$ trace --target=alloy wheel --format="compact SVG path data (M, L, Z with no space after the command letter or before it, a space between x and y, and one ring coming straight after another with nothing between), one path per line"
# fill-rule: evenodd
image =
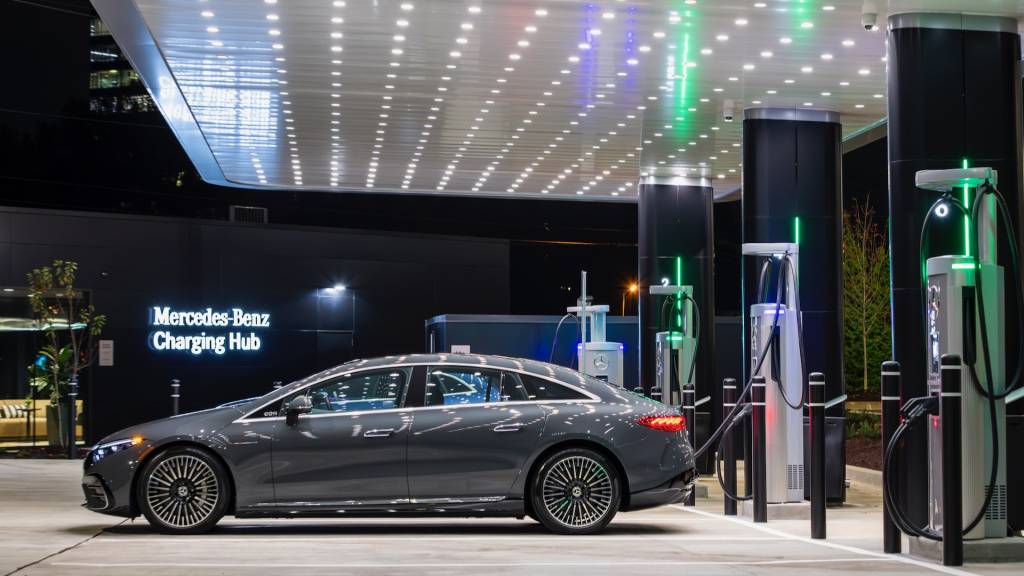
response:
M570 528L584 528L597 524L604 518L611 508L614 490L613 481L601 463L587 456L573 455L557 461L545 474L542 485L544 506L549 514L559 523Z
M197 526L209 518L216 509L221 490L216 474L209 464L202 459L193 455L183 454L172 456L160 462L153 470L147 479L145 496L150 509L159 520L169 526L182 529Z

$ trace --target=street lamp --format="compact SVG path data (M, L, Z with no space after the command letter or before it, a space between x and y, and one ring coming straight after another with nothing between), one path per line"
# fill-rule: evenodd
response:
M635 281L628 286L627 290L622 293L621 304L621 315L625 317L625 303L627 294L634 294L638 293L638 285Z

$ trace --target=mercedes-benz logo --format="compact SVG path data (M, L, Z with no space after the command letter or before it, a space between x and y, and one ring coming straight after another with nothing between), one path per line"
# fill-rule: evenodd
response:
M606 354L596 354L593 360L594 367L602 371L606 370L608 367L608 360Z

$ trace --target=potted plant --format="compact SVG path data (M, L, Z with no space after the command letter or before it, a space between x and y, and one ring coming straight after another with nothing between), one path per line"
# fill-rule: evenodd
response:
M37 327L44 334L45 342L39 352L48 383L50 403L46 408L48 438L51 446L63 446L69 435L70 410L76 408L68 403L69 382L76 381L80 372L92 363L95 357L95 338L99 336L106 321L106 316L96 313L92 305L86 303L74 286L78 264L71 261L56 260L50 265L34 269L27 276L29 288L29 301Z
M25 408L28 421L28 438L35 442L36 431L34 422L38 415L35 410L38 410L37 400L41 398L47 398L51 401L48 405L57 403L54 395L56 389L51 380L46 357L40 354L35 361L27 366L28 378L30 393L25 400ZM54 426L52 432L48 429L48 439L50 444L56 446L60 444L59 426Z

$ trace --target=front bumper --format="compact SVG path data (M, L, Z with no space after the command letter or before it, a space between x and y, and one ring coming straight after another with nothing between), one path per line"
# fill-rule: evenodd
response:
M630 494L628 505L623 509L629 511L638 510L673 504L680 502L687 498L694 488L698 475L696 468L692 468L663 484L650 489Z
M88 456L83 463L82 489L85 498L84 507L93 511L123 517L131 517L137 515L132 507L132 483L139 461L144 454L145 446L136 446L124 451L115 453L98 460Z
M102 512L106 511L113 507L114 503L112 495L100 476L93 474L85 474L82 479L82 488L85 498L84 506L92 511Z

